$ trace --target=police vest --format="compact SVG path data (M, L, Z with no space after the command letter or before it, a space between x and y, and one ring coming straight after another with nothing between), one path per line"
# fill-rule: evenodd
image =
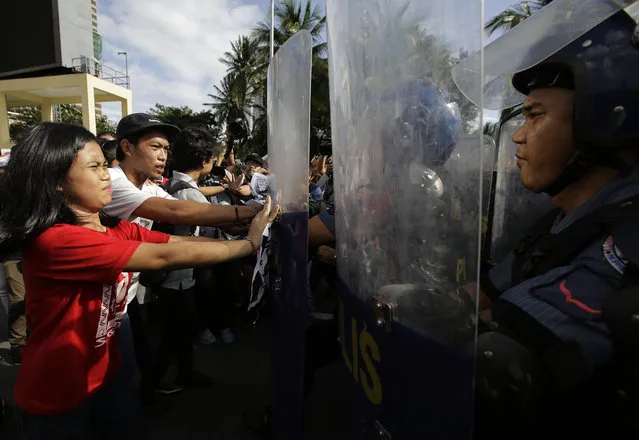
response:
M627 263L622 286L618 292L606 298L602 306L602 319L610 329L617 356L628 357L639 357L639 195L604 207L585 216L557 234L550 231L560 211L554 209L541 218L521 240L514 252L515 256L511 273L513 285L543 274L555 268L569 264L575 258L594 241L606 235L611 235Z

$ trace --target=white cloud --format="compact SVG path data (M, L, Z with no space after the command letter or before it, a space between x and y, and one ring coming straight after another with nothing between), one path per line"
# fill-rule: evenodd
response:
M128 55L134 111L146 111L156 103L179 106L186 105L196 110L203 109L202 103L208 100L207 95L225 74L226 68L218 60L239 35L249 33L256 23L266 17L262 7L237 0L215 0L211 1L193 0L113 0L99 3L98 17L99 31L103 38L104 63L124 72L124 58L116 53L126 51ZM110 118L118 120L120 114L120 104L104 104L103 110Z
M485 123L489 122L491 123L498 122L500 118L500 111L487 110L483 110L483 122Z

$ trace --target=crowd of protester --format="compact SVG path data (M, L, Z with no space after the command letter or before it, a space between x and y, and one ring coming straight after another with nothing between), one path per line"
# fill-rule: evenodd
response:
M212 387L215 380L194 367L193 344L235 343L234 325L248 304L256 251L261 247L263 231L276 217L280 208L271 203L273 183L267 157L249 153L242 161L235 159L233 149L222 146L207 130L191 126L182 130L140 112L122 118L115 133L100 133L96 136L81 127L56 123L41 123L1 158L0 252L3 256L0 278L0 298L8 316L10 350L2 363L19 367L14 395L25 438L90 438L92 434L105 435L116 426L120 438L145 438L144 420L171 411L171 401L157 395L172 395L188 389ZM332 164L325 156L316 156L310 165L309 192L313 214L332 210ZM326 244L334 239L334 222L324 219L321 224L330 230ZM166 373L175 364L176 377ZM16 190L24 195L16 201Z

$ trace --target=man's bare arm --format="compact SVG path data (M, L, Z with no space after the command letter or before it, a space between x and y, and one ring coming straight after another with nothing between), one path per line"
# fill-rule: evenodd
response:
M318 216L310 218L308 226L309 230L309 247L314 248L318 246L333 243L335 240L335 236L331 232L320 219Z
M241 186L238 189L233 191L233 192L242 196L247 197L251 195L251 190L250 185L246 184Z
M221 193L225 192L226 189L222 186L204 186L198 188L202 194L206 197L214 196Z
M173 200L156 197L151 197L141 204L133 213L133 215L152 220L174 224L179 224L211 226L222 224L231 224L238 220L245 221L251 220L261 208L261 206L224 206L185 200Z

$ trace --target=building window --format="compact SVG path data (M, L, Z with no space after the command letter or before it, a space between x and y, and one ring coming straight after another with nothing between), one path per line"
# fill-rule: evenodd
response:
M102 39L101 35L96 32L93 32L93 40L94 58L97 60L101 61L102 59Z

